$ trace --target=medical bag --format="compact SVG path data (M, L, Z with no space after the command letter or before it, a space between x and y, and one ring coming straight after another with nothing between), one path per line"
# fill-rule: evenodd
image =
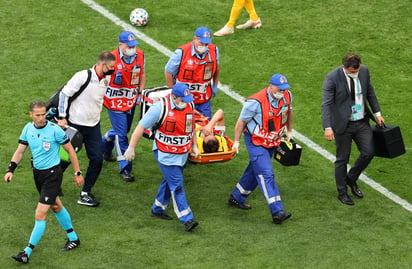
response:
M302 147L292 140L288 141L284 136L283 138L282 136L280 145L275 149L274 155L274 159L280 163L285 166L294 166L299 164L302 151Z

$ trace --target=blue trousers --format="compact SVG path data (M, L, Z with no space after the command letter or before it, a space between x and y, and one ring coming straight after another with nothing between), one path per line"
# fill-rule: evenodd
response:
M85 182L82 190L85 192L90 192L96 181L101 171L103 162L103 158L101 137L100 122L95 126L91 127L73 124L69 122L69 125L74 127L81 133L83 137L83 141L89 161L89 163L86 174L84 178ZM62 161L61 165L64 172L70 163Z
M279 190L275 181L272 159L275 148L268 149L260 146L256 146L252 143L250 134L244 134L244 140L250 159L247 167L239 181L233 190L231 196L241 203L244 203L251 192L252 192L258 185L267 202L271 214L283 211L283 207Z
M199 104L195 104L195 109L197 110L203 115L209 118L209 121L212 117L211 106L211 98L210 100L204 103Z
M129 144L128 141L128 132L130 131L134 116L135 108L134 106L131 110L124 112L108 110L108 113L112 127L103 137L102 135L103 151L105 153L110 153L114 147L117 158L118 163L120 170L120 174L124 171L131 172L132 168L132 162L125 161L123 154L127 149Z
M189 220L194 218L193 214L188 204L186 197L185 190L183 184L183 166L171 165L171 166L162 164L158 162L160 168L163 175L163 179L159 186L155 201L152 206L153 212L158 213L164 213L166 209L170 202L171 197L173 201L173 206L175 213L181 222L184 224ZM157 161L157 150L153 152Z

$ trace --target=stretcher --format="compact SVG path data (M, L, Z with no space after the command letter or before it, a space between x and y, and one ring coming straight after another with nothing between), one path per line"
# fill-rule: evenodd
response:
M196 158L191 150L189 154L188 160L194 163L198 163L202 164L207 163L221 162L225 162L230 160L236 155L236 151L231 149L234 143L230 138L223 134L223 136L227 143L228 150L223 151L219 152L207 153L202 153L198 156ZM167 86L159 86L159 87L144 89L141 96L140 116L140 120L145 113L149 110L150 106L161 98L164 97L170 93L172 89ZM197 114L195 118L196 123L207 122L208 118ZM153 130L146 129L143 136L150 139L153 139Z
M159 87L144 89L142 92L141 96L140 115L140 120L143 116L149 109L154 103L160 100L160 98L164 97L171 93L172 89L167 86L159 86ZM154 138L154 134L152 129L145 129L143 136L146 138L152 139Z

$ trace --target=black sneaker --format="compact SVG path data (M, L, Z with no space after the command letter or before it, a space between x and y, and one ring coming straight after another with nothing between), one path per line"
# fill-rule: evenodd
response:
M276 213L272 215L273 222L276 224L280 224L284 221L290 218L291 217L291 213L289 212L285 212L281 211L281 212Z
M165 213L157 213L153 212L153 209L151 212L151 216L154 217L165 220L171 220L174 219Z
M113 156L113 155L110 151L110 153L105 152L103 155L103 159L108 162L113 162L117 161L117 158Z
M91 207L97 207L100 203L94 196L93 194L89 193L85 195L81 195L77 203L81 205L85 205Z
M126 182L131 182L135 181L134 176L129 173L131 172L126 171L122 171L124 172L120 173L120 177Z
M231 196L228 201L228 205L230 206L239 208L243 210L250 210L252 207L248 204L238 202L238 201Z
M185 226L185 230L188 232L192 231L199 223L196 221L192 219L188 221L184 224Z
M68 251L73 249L79 246L80 244L80 240L78 239L74 241L67 240L67 241L64 247L59 250L63 251Z
M21 263L25 263L25 264L29 262L29 258L26 252L24 251L21 252L17 254L12 256L13 259Z

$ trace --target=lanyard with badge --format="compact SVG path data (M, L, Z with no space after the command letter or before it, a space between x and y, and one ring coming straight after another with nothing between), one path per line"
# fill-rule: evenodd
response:
M351 109L353 120L356 121L364 118L364 112L361 104L356 104L355 97L356 99L355 94L352 96L352 100L355 104L351 106ZM356 88L355 86L353 90L356 91L356 96L360 96L361 92L358 78L356 78L356 82L357 86Z
M136 65L134 65L132 70L130 72L123 63L123 60L121 60L117 67L118 71L117 71L115 76L114 83L118 85L122 85L122 71L120 70L124 70L125 73L131 73L130 82L130 86L135 86L139 85L140 79L141 68L137 60L137 55L136 58L134 61L136 61Z

